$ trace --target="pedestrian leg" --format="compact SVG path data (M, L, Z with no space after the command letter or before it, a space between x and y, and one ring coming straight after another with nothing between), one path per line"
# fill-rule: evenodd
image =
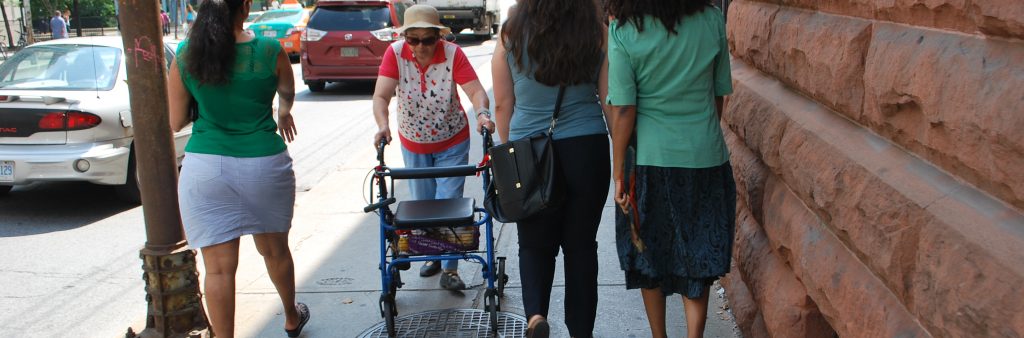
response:
M522 295L525 315L533 322L537 320L532 318L536 315L547 318L557 256L559 251L558 243L561 242L561 233L558 229L558 219L553 217L538 216L517 222L519 249L520 278L522 286Z
M433 165L439 167L455 166L468 164L470 140L466 140L460 143L433 155ZM435 178L435 185L436 189L434 198L441 199L462 198L464 193L465 177ZM464 288L464 283L458 275L459 260L447 260L442 262L442 270L447 275L442 275L441 282L441 287L452 290L460 290Z
M709 298L709 286L705 286L701 297L694 299L683 297L683 302L687 324L688 337L692 338L697 337L703 337L707 316Z
M201 249L204 264L206 272L205 281L205 295L210 316L211 325L217 337L224 338L234 338L235 281L235 276L238 265L239 240L235 239L228 242L205 247Z
M641 289L643 299L648 320L653 338L667 338L666 325L666 303L665 296L659 288L653 289Z
M285 329L293 329L299 326L300 319L296 307L296 292L294 268L294 264L288 244L288 232L268 233L252 235L258 252L263 256L268 273L281 299L285 316Z
M555 152L559 155L558 164L567 195L573 197L567 199L557 215L560 219L561 245L563 253L566 284L565 293L565 318L571 337L583 338L592 336L597 313L598 297L598 245L596 239L601 217L607 199L610 177L608 139L604 134L568 138L555 141Z

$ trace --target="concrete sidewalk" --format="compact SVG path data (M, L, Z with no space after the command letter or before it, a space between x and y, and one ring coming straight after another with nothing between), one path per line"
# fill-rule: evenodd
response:
M308 192L299 194L291 240L296 266L299 300L310 305L312 317L303 337L354 337L382 321L378 309L381 282L378 270L379 240L377 216L361 212L369 195L364 179L375 164L373 150L368 145L365 153L352 154L352 158L366 159L365 166L342 168L332 173ZM598 239L600 245L600 298L595 337L641 337L650 336L639 291L625 289L615 250L613 205L610 200L605 209ZM265 270L262 260L249 239L244 238L237 282L236 331L239 337L277 337L283 335L283 319L280 302ZM397 294L399 316L432 310L456 308L482 309L484 287L479 264L464 262L460 266L460 273L471 288L463 292L451 292L438 288L438 277L422 278L418 276L419 263L402 275L405 285ZM514 224L495 224L497 255L508 257L507 273L510 277L502 310L522 315L521 293L518 268L516 230ZM738 337L737 330L717 291L713 289L706 337ZM569 337L564 322L564 273L560 264L557 269L550 316L554 337ZM680 337L686 335L681 301L670 301L669 336ZM480 178L467 178L466 195L482 202L482 191ZM478 162L481 155L479 136L474 136L470 163ZM388 148L389 165L398 166L401 158L398 147ZM405 186L399 183L398 198L408 196Z

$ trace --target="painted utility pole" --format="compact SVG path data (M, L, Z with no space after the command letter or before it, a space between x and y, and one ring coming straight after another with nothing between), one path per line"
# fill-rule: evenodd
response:
M147 240L140 253L148 305L146 328L138 335L142 337L195 337L208 336L209 326L201 301L195 251L186 247L177 200L177 169L169 118L166 78L167 74L159 15L159 1L118 0L122 37L124 46L134 138L132 155L135 159L142 202ZM129 327L128 337L135 333Z

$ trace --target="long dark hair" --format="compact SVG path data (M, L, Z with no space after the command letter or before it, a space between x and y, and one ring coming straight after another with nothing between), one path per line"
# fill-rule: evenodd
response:
M501 38L507 50L513 57L520 69L524 68L523 58L525 52L532 64L533 78L540 83L551 86L558 85L572 85L596 81L598 70L602 59L604 35L603 22L599 17L597 5L594 0L521 0L517 5L516 13L503 25Z
M607 0L606 9L609 14L621 22L632 22L638 31L643 31L644 23L644 17L649 15L659 20L670 33L677 34L675 30L676 25L686 17L700 12L713 5L711 0L672 0L668 1L662 0Z
M228 82L230 73L233 68L236 56L234 27L237 19L243 8L244 0L203 0L196 15L196 19L189 29L188 37L189 41L183 55L186 65L186 71L202 84L224 84Z

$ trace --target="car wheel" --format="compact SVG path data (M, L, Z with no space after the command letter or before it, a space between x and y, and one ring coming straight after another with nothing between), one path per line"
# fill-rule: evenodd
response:
M136 162L133 148L130 154L129 159L126 176L126 183L115 187L115 191L119 199L125 202L135 205L141 204L141 194L139 190L138 175L136 168Z
M13 186L7 185L0 185L0 196L5 195L13 188Z
M326 85L326 81L312 81L307 83L308 89L312 92L320 92L324 90Z

